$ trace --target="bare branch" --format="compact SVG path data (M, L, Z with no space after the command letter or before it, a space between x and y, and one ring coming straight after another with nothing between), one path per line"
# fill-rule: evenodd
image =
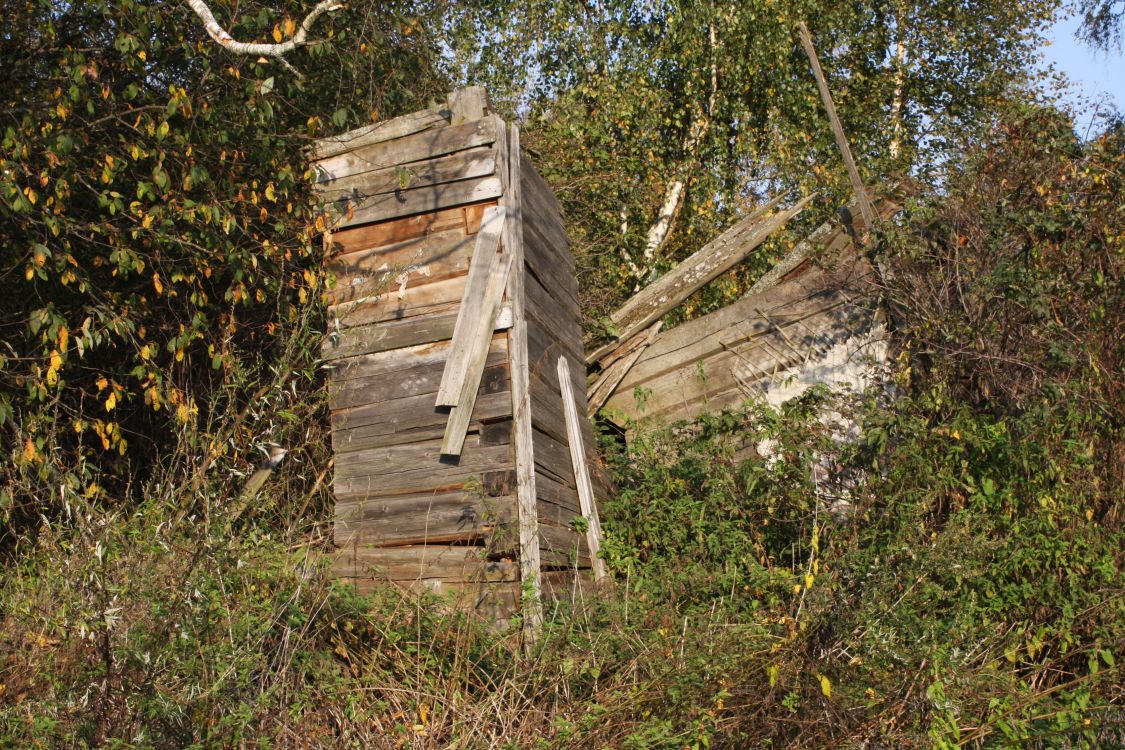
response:
M218 22L208 5L202 0L186 0L188 4L202 21L209 36L222 47L236 54L251 56L262 56L275 58L292 71L297 72L284 58L285 55L310 43L307 38L313 25L320 16L343 7L343 0L321 0L304 19L295 33L290 39L277 43L249 43L236 41Z

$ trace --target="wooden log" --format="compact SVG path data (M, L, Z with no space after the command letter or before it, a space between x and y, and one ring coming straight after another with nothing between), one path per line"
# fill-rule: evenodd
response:
M327 243L330 257L361 251L371 251L422 237L426 235L455 229L466 230L464 208L458 207L435 212L379 222L331 232L331 242Z
M498 259L498 250L505 217L505 208L500 205L487 209L482 220L481 230L477 235L461 300L448 357L442 375L436 399L436 406L456 406L460 398L472 346L476 344L488 344L488 338L481 340L477 329L485 329L490 337L492 329L490 322L482 319L485 312L485 294Z
M788 209L767 216L756 212L725 232L637 294L610 316L618 330L618 341L627 338L650 325L676 307L703 286L741 261L778 229L803 210L813 196L809 196ZM616 348L617 343L609 343L589 355L589 362L597 361Z
M869 229L874 226L876 215L860 176L828 86L827 81L820 63L809 30L802 20L797 24L801 43L808 58L839 149L851 182L855 196L866 226Z
M503 241L507 251L512 257L512 267L508 278L507 295L513 311L513 323L509 335L509 344L513 405L513 433L519 519L519 565L522 582L527 588L523 611L526 641L529 645L535 642L543 623L541 587L539 578L541 563L539 541L534 446L530 402L527 317L524 307L526 263L523 239L525 235L521 186L522 176L519 129L514 125L508 130L507 151L499 163L508 176L503 204L508 208L509 220L505 222Z
M360 148L407 136L422 131L446 126L450 123L447 114L433 109L427 109L349 131L340 135L327 137L316 141L313 151L313 160L321 160Z
M349 200L356 202L369 197L492 175L495 171L495 150L489 146L482 146L442 157L424 160L342 177L313 185L321 202L326 204Z
M501 181L495 175L409 189L362 199L357 202L347 201L346 207L335 204L340 212L338 218L333 221L333 231L361 224L433 211L497 198L501 192Z
M495 118L485 118L459 125L419 132L397 139L367 145L331 156L314 162L313 167L317 174L316 182L327 182L348 176L360 174L434 158L448 154L494 143L498 134Z
M559 357L557 370L562 387L562 397L566 422L571 461L582 513L587 522L586 537L587 544L596 582L603 580L607 574L606 562L600 556L601 526L592 483L587 465L579 421L579 412L570 380L569 367L565 357Z

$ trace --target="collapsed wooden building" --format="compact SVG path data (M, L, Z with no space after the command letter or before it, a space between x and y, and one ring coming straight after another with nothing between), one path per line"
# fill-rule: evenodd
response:
M815 383L863 388L886 356L875 271L862 252L862 238L876 220L890 216L897 207L885 198L872 203L851 164L856 201L798 245L739 301L710 314L661 331L661 319L704 286L735 266L806 208L810 198L780 209L781 197L765 204L629 300L612 315L618 338L585 355L574 264L558 201L519 148L519 130L492 113L481 89L473 87L452 93L444 107L425 110L316 142L317 187L332 226L325 239L327 268L335 276L324 356L330 365L329 391L334 459L336 572L363 590L382 582L451 594L461 606L503 619L520 611L532 627L540 620L542 600L572 598L589 578L600 578L598 502L606 486L596 469L591 416L598 411L627 426L648 418L671 422L760 398L777 404Z
M816 384L862 389L873 382L886 355L886 340L878 294L877 274L856 243L866 230L866 221L856 213L854 204L842 210L839 218L822 224L756 283L745 296L722 309L662 331L660 319L703 286L745 258L771 234L802 210L806 201L781 211L774 200L743 220L636 295L610 317L622 335L591 353L589 359L601 372L591 389L590 412L603 407L604 414L625 426L644 419L668 422L698 417L703 412L736 407L755 397L777 405ZM888 218L896 208L894 202L882 198L874 206L879 218Z
M596 566L598 472L592 474L594 434L586 413L586 379L576 278L559 204L519 147L519 130L493 114L481 89L473 87L452 93L445 107L421 111L317 142L314 157L319 192L332 220L326 240L326 264L335 278L330 309L330 330L322 354L331 364L329 389L334 469L336 572L364 590L381 581L451 594L465 606L504 619L525 605L524 617L535 619L539 598L568 598Z

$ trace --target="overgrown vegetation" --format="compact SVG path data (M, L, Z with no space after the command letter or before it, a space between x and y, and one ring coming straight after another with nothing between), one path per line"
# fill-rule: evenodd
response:
M887 377L894 390L849 397L819 388L775 411L758 405L640 434L630 445L604 448L618 488L602 509L614 584L580 610L553 610L534 650L521 650L519 628L498 632L450 610L443 600L384 591L364 599L332 581L324 566L327 456L316 355L321 323L312 214L299 167L310 114L337 111L336 91L315 89L338 61L294 56L308 81L271 79L264 64L221 57L193 27L146 5L26 5L15 33L0 40L13 74L0 167L3 299L0 415L4 568L0 578L0 747L768 748L773 747L1101 748L1125 745L1124 596L1125 374L1125 132L1115 123L1089 142L1077 138L1066 115L1048 107L990 103L991 126L958 143L941 190L926 187L875 240L899 353ZM394 54L418 55L414 8L379 30L339 16L323 32L356 56L391 38L407 49L381 47L362 63L393 65ZM258 441L270 437L295 453L256 499L238 494ZM373 95L372 106L412 108L441 78L423 65ZM862 438L848 441L820 418L827 405L862 422ZM284 16L263 11L240 35L286 33ZM112 20L114 46L90 33Z

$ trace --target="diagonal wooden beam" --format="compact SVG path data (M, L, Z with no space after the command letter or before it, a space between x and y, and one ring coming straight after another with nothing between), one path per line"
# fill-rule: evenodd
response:
M610 316L618 331L618 340L600 347L588 356L588 363L598 362L619 347L619 342L629 338L661 318L705 285L743 260L772 234L801 212L814 196L808 196L789 209L765 215L780 202L780 197L774 199L732 227L637 294Z
M506 210L503 206L492 206L485 210L472 255L466 284L454 329L450 350L436 398L436 406L455 406L460 402L472 345L479 340L481 331L487 329L490 333L492 329L483 319L485 308L485 292L498 257L497 253L505 220Z
M869 231L875 225L875 212L860 176L828 86L827 81L820 63L808 28L803 21L798 23L798 30L802 45L808 58L839 149L849 176L861 214Z

